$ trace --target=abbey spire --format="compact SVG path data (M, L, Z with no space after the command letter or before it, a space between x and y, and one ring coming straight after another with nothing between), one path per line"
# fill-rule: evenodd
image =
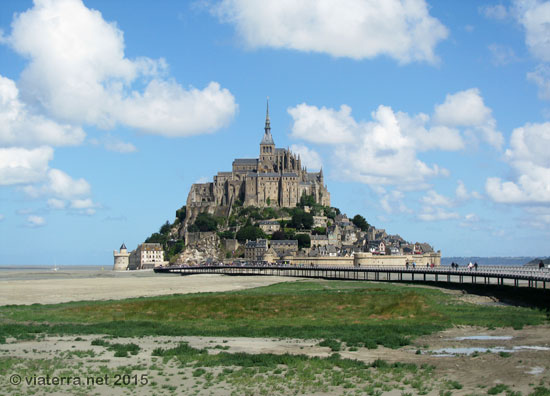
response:
M264 130L265 130L263 138L260 144L263 145L274 145L275 144L273 138L271 134L270 120L269 115L269 97L267 100L266 117Z
M269 109L269 98L267 98L266 111L265 129L265 134L270 133L270 126Z

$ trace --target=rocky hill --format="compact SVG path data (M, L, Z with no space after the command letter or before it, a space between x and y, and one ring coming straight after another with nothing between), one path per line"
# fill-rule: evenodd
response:
M227 217L203 212L198 214L192 222L187 222L188 217L186 205L177 210L174 222L166 221L159 230L144 241L161 243L165 251L165 258L174 264L185 264L198 263L210 260L218 261L235 259L244 257L244 246L247 241L254 241L258 239L277 240L297 240L298 251L293 253L300 255L349 254L354 251L367 251L379 248L382 241L386 250L382 254L396 254L392 249L412 252L414 248L427 252L432 251L430 244L412 244L404 240L398 235L389 235L384 231L370 225L362 215L355 215L351 220L337 208L326 206L316 203L313 197L304 195L296 207L292 208L243 206L238 200L232 207Z

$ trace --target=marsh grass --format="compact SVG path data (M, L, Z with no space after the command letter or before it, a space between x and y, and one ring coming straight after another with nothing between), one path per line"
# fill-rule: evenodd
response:
M181 368L191 369L193 378L203 378L206 382L202 384L203 388L226 383L241 394L286 394L327 392L331 389L340 388L345 391L358 390L358 394L378 395L403 386L407 383L420 392L429 391L432 387L433 378L432 374L433 366L419 366L408 363L389 363L383 360L377 360L371 364L344 358L336 353L324 358L285 354L281 355L269 354L225 353L209 354L207 349L191 348L187 343L183 342L173 348L156 348L152 355L162 357L165 365L172 361L177 361ZM370 384L366 388L360 389L365 384ZM215 376L212 370L217 370Z
M279 284L236 292L206 293L130 299L113 301L79 302L49 305L13 306L0 307L0 334L21 339L33 338L42 333L61 335L105 334L127 337L165 335L179 336L185 335L252 337L273 337L332 340L345 343L347 347L361 347L374 348L378 345L395 348L409 344L413 338L439 331L454 325L474 325L488 327L510 326L515 328L543 323L548 319L543 310L533 308L480 306L458 302L456 298L437 289L377 283L330 281L299 281Z
M498 384L492 387L487 390L487 394L492 395L496 395L503 392L508 391L510 391L510 389L508 385L502 384Z
M550 396L550 389L543 386L540 386L536 387L534 392L529 395L530 396Z
M133 355L137 355L141 348L137 344L133 343L122 344L120 343L111 343L103 339L96 339L91 342L91 345L102 346L106 348L110 351L114 351L114 357L129 357L129 353Z
M329 347L331 350L332 351L337 352L341 350L342 348L342 343L332 339L326 339L319 343L319 346L325 347Z

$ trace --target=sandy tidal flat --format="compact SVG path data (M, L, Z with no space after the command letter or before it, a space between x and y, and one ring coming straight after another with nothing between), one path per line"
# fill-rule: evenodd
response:
M23 273L19 271L9 272L4 270L0 275L0 305L21 304L27 305L36 303L45 304L52 304L72 301L93 300L104 300L203 292L219 292L259 287L281 282L296 280L293 278L265 276L234 277L221 275L203 275L183 276L167 274L156 274L151 271L122 272L102 271L48 271Z

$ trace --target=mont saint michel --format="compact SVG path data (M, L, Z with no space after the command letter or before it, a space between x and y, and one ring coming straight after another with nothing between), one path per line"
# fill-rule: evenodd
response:
M268 105L266 112L264 134L260 142L258 158L238 158L233 161L231 172L220 171L214 177L213 182L192 184L187 200L187 218L196 217L197 213L206 210L212 213L216 211L227 211L238 200L246 206L267 207L296 207L303 195L312 196L315 202L324 206L330 206L330 194L324 182L322 169L318 172L308 172L306 168L302 166L300 156L293 153L288 149L276 147L271 131Z
M430 244L407 241L397 234L390 234L384 229L378 229L359 214L349 218L337 208L331 206L331 195L325 182L322 168L317 172L308 172L300 157L287 148L277 148L272 134L268 102L263 132L259 137L259 154L257 158L237 158L233 160L231 171L218 171L211 182L192 184L185 205L176 211L176 218L172 223L168 221L134 250L129 252L123 243L119 251L114 251L114 270L144 269L170 265L198 265L211 262L253 262L319 266L364 266L368 265L401 266L411 265L440 266L441 251L435 252Z

